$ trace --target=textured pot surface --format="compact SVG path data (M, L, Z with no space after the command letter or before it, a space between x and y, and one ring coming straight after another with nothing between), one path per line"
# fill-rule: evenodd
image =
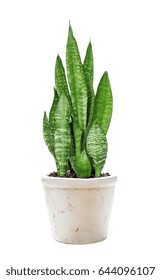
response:
M112 205L115 185L117 180L116 176L103 177L87 179L71 178L66 178L52 177L44 176L42 180L44 187L48 212L53 235L55 240L65 243L76 244L84 244L98 242L106 239L108 226Z

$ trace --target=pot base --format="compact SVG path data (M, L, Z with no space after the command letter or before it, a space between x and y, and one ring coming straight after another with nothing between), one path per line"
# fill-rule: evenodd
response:
M77 241L79 242L75 242L71 241L73 242L68 242L67 240L63 241L62 240L58 240L54 238L54 240L60 243L70 245L84 245L98 243L106 240L107 237L106 237L103 239L95 241L92 239L91 243L89 240L89 242L81 241L83 242Z

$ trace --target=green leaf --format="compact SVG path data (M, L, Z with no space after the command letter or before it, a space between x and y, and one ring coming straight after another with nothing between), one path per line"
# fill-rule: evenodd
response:
M105 163L106 158L107 154L107 141L106 136L101 128L98 124L94 122L91 128L87 137L87 140L86 147L88 155L91 157L93 164L93 166L95 170L95 174L96 176L100 176L101 175L101 171Z
M76 155L75 144L74 134L73 127L72 123L70 123L70 136L71 140L70 147L70 157L72 157Z
M76 157L75 156L71 156L70 158L70 162L71 166L75 173L76 173L75 170L75 163Z
M110 123L112 115L113 103L112 93L110 84L107 71L105 72L102 77L98 86L97 93L96 93L94 109L93 120L98 124L99 124L105 134L107 133Z
M52 105L50 110L49 117L49 123L52 130L54 133L55 119L55 113L57 105L59 98L56 90L54 87L54 97Z
M65 94L67 97L68 99L69 95L68 87L66 79L65 72L62 62L62 61L59 55L58 55L56 60L55 69L55 83L57 91L59 96L62 94Z
M60 176L65 176L68 169L68 165L70 146L70 106L68 100L66 96L62 94L59 99L55 113L55 127L54 131L55 145L55 154L57 169L59 177Z
M86 52L85 58L84 61L84 68L85 76L88 77L88 78L90 82L90 84L93 88L93 77L94 69L93 54L91 41L88 45Z
M73 107L74 115L74 121L78 123L81 130L85 130L86 129L87 121L87 101L88 95L85 78L83 67L80 56L77 43L75 38L74 38L71 26L69 26L68 41L67 40L66 57L67 71L69 86L71 91L71 95Z
M68 86L66 78L65 69L64 69L62 61L59 55L58 55L56 60L55 71L55 82L57 91L59 96L62 94L65 94L68 99L70 105L71 113L72 114L73 114L72 109L71 96L70 98Z
M75 145L75 149L76 155L79 155L81 153L82 149L82 135L83 135L82 131L77 123L73 120L72 124L73 124L74 141Z
M79 178L87 178L91 175L91 171L92 169L90 161L85 150L84 150L75 158L74 169L75 172Z
M92 122L93 111L94 107L94 98L93 81L94 63L93 59L93 55L92 46L91 42L90 42L87 48L84 63L84 70L86 82L88 94L87 112L87 120L88 124L86 134L87 135ZM85 143L86 137L85 137L83 145L83 149L85 145Z
M54 135L51 129L48 118L47 117L46 112L44 112L43 123L43 134L44 140L49 150L53 156L55 156L54 149Z

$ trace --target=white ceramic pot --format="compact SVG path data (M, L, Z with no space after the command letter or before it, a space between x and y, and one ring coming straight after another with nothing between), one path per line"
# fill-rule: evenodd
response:
M54 239L60 242L74 244L85 244L98 242L106 239L108 226L114 194L115 185L117 180L117 176L112 176L88 179L70 178L50 177L45 175L42 179L45 192L47 207L51 226Z

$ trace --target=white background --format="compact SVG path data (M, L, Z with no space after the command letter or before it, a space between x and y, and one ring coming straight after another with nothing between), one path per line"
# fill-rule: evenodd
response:
M85 0L77 1L67 0L21 1L1 0L0 5L0 134L0 158L1 164L0 171L0 208L1 262L0 269L1 279L17 279L16 277L5 276L5 270L10 267L21 268L25 267L38 268L50 267L55 268L62 266L69 268L85 268L98 269L102 266L136 266L156 266L156 272L154 276L139 276L134 279L161 279L160 261L161 255L161 244L160 240L161 232L161 182L160 177L161 167L161 30L160 1L101 0L97 1ZM42 118L44 109L49 111L53 95L55 57L59 53L65 63L65 51L69 20L73 28L74 34L77 39L83 60L86 47L91 38L93 46L95 65L95 90L103 71L108 71L113 91L114 101L114 110L112 122L108 134L109 151L105 170L118 175L118 181L107 240L93 245L76 246L60 244L54 241L51 234L47 213L42 185L40 179L41 175L48 173L54 169L54 162L44 143L42 135ZM120 276L104 276L92 275L84 278L91 279L124 279ZM24 277L37 280L38 276ZM46 275L43 279L55 279ZM135 278L126 275L126 280ZM74 276L78 279L83 279L83 276Z

